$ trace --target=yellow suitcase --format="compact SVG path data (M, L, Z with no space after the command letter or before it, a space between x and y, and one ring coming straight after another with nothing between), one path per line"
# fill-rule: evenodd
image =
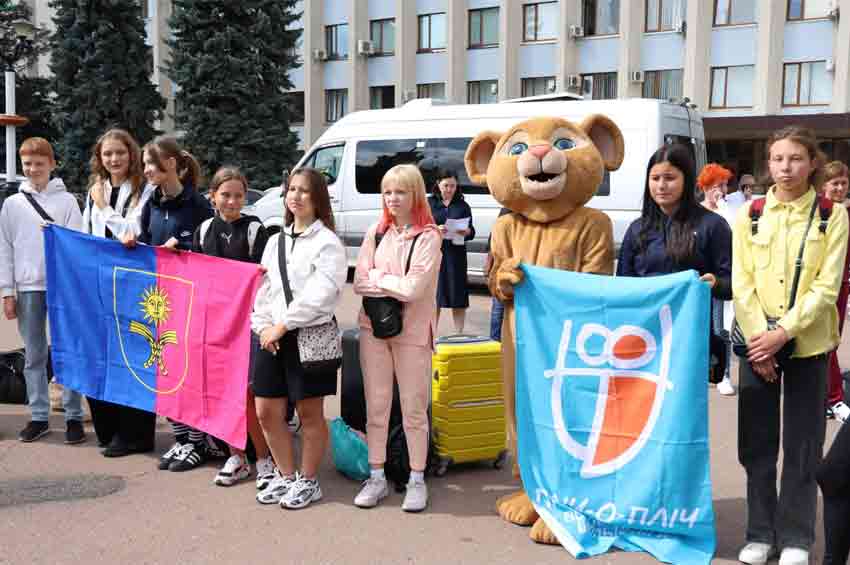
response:
M455 335L438 339L432 362L432 438L439 460L436 470L438 476L444 474L449 464L492 459L496 468L501 468L507 454L501 367L501 344L486 337Z

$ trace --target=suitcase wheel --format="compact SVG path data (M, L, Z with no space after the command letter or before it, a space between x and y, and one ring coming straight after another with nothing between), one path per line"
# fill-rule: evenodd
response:
M498 470L502 469L507 461L508 455L508 450L502 450L497 458L493 463L493 467Z

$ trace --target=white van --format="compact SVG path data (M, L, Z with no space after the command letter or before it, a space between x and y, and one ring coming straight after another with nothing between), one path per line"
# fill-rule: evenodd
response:
M504 131L520 121L537 116L560 116L579 123L588 114L600 113L609 117L619 126L625 138L625 159L619 170L608 175L589 205L607 213L613 219L615 240L618 247L628 226L640 213L648 159L662 144L678 142L691 146L698 169L706 162L702 116L693 108L660 100L638 99L596 101L554 100L482 105L450 105L419 98L395 109L364 111L349 114L329 128L305 154L297 166L310 166L326 172L331 180L330 191L337 231L346 246L350 265L354 264L365 233L370 225L378 219L381 208L379 193L381 178L388 169L397 164L413 163L418 165L428 183L433 183L436 171L455 171L461 189L472 210L476 236L468 245L469 276L478 280L482 276L488 235L501 207L484 187L471 184L464 167L465 150L473 137L483 130ZM251 210L270 228L278 230L282 222L282 203L279 189L269 191Z

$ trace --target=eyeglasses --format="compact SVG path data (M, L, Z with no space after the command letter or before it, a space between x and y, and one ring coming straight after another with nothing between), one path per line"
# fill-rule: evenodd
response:
M753 185L749 184L742 184L744 185L740 185L740 188L744 190L747 189L752 189L753 187Z

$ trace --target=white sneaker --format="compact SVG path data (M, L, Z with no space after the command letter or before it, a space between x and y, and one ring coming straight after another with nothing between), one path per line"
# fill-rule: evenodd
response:
M256 496L257 501L261 504L267 505L274 504L279 504L283 497L288 493L290 489L295 483L297 479L297 475L290 477L285 477L280 474L279 470L275 470L275 475L266 488L258 492Z
M716 388L719 394L726 396L733 396L737 393L729 378L724 378L721 382L717 384Z
M428 493L426 483L410 480L407 484L406 489L406 493L403 501L402 508L405 512L420 512L427 507L428 497Z
M354 503L357 507L364 508L374 508L383 499L389 495L388 483L386 479L376 478L371 477L363 483L361 490L355 498Z
M271 456L268 456L264 458L258 459L256 463L256 488L259 490L264 490L275 477L276 468Z
M842 424L846 422L850 417L850 407L842 401L838 401L830 407L835 418ZM792 547L787 549L793 549Z
M782 550L778 565L809 565L809 552L804 549L793 547L787 547Z
M320 501L323 495L321 488L317 479L308 479L299 475L297 479L292 485L284 496L280 500L280 507L286 509L300 509L309 505L310 503Z
M738 561L751 565L763 565L776 555L776 551L774 547L766 543L750 542L745 547L740 550L738 557Z
M214 480L214 484L221 486L231 486L242 480L249 478L251 474L251 470L250 465L242 455L232 455L227 460L224 465L217 474Z

